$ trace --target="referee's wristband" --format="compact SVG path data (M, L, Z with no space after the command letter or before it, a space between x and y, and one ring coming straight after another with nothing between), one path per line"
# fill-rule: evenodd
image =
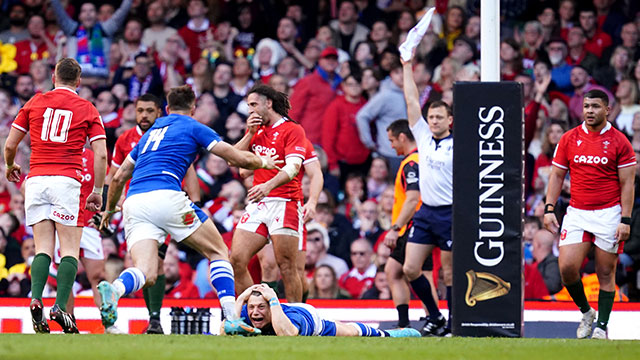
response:
M554 204L546 203L544 209L544 214L547 214L554 213L555 207L555 205Z
M103 187L94 187L93 192L94 193L100 195L104 194L103 193Z
M269 305L272 307L276 306L280 306L280 305L279 301L277 297L274 297L269 300Z
M621 221L620 221L622 224L629 225L631 224L631 217L621 217Z

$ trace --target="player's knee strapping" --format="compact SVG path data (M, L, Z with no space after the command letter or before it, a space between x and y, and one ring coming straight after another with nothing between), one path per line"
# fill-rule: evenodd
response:
M364 324L356 322L348 323L348 325L350 325L354 327L358 332L358 336L367 337L385 337L389 335L383 330L380 330Z
M119 292L122 292L120 296L126 295L137 291L141 289L144 285L146 281L146 278L143 272L139 269L135 267L132 267L125 270L120 274L119 278L114 281L114 285ZM121 283L122 287L119 286Z

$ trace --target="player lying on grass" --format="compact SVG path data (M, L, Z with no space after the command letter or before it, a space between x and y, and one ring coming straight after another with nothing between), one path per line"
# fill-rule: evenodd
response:
M261 330L262 335L291 336L353 336L376 337L421 337L420 333L416 330L411 328L388 330L380 330L361 323L344 323L323 319L318 311L311 305L299 303L280 304L275 292L265 284L258 284L247 288L236 300L236 313L248 323ZM221 330L224 336L224 325Z

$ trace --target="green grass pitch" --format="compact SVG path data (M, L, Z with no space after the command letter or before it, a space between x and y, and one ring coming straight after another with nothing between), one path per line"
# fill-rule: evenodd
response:
M171 359L224 360L247 359L327 359L334 360L349 359L420 360L433 359L444 360L463 359L512 360L581 359L640 359L640 341L618 341L542 339L466 338L416 338L402 339L303 337L286 338L266 337L249 338L185 335L180 336L128 335L20 335L0 334L0 359L62 359L71 360L116 359L152 360Z

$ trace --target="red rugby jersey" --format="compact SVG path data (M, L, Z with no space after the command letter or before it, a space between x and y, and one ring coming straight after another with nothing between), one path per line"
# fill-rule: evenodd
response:
M80 181L82 176L82 152L88 137L90 142L100 139L106 139L105 131L99 114L93 104L77 95L77 93L69 88L60 87L43 94L37 94L25 104L18 114L12 125L16 129L30 134L32 152L30 162L29 176L57 175L70 177Z
M620 203L621 192L618 174L618 169L635 165L636 159L632 146L624 134L608 123L600 132L590 132L584 123L570 130L563 135L555 150L553 165L569 171L571 179L571 195L570 206L585 210L594 210L607 208Z

